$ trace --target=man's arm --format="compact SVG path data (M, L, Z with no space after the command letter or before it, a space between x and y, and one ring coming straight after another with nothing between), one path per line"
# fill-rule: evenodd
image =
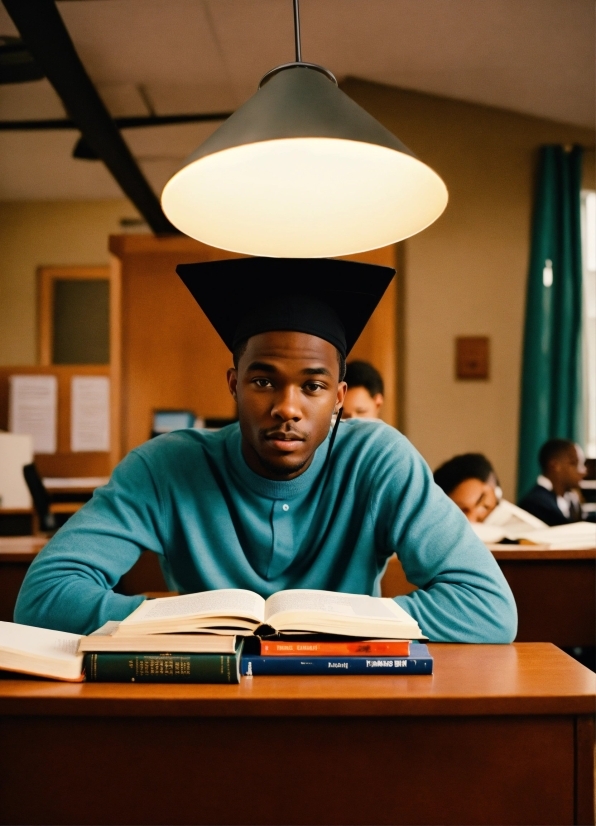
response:
M517 611L511 590L493 556L473 532L467 520L458 508L434 483L430 469L408 442L401 435L390 466L385 458L379 471L380 486L375 518L383 534L381 539L390 552L396 552L409 582L418 586L418 590L395 601L417 620L423 632L433 641L491 643L510 643L517 633Z
M84 634L94 631L108 620L122 620L145 599L140 596L129 597L117 594L112 590L122 575L132 567L144 548L163 554L161 539L163 520L158 492L144 460L133 451L116 469L109 484L96 492L91 501L72 517L40 553L31 565L20 591L15 610L15 622Z

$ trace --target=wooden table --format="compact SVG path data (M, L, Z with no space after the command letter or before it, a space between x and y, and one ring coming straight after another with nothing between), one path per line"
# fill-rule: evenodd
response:
M36 516L33 507L21 508L12 508L0 507L0 537L14 535L25 535L32 532L36 527Z
M91 495L97 487L103 486L109 482L109 477L44 477L43 482L46 489L51 495L62 494L84 494Z
M17 596L28 569L37 554L48 541L49 537L39 536L0 537L0 621L12 621ZM150 552L143 552L131 570L123 576L115 589L120 593L131 595L143 593L164 596L169 593L160 568L157 554Z
M110 684L72 684L35 680L0 679L0 816L3 823L250 824L547 824L594 823L594 713L596 676L550 644L516 644L511 646L435 645L429 646L435 658L435 676L359 677L352 676L244 678L239 686Z
M536 546L502 546L494 545L490 548L512 589L518 609L518 642L552 642L561 647L592 646L596 645L596 549L555 551ZM415 587L407 581L400 562L394 557L390 561L382 583L382 596L394 596L411 592Z
M12 621L15 603L23 580L30 565L37 554L48 541L47 537L39 536L17 536L13 537L0 537L0 621Z
M550 641L562 647L587 646L596 646L596 549L584 550L551 550L526 545L514 546L495 546L489 546L514 594L518 608L518 641Z

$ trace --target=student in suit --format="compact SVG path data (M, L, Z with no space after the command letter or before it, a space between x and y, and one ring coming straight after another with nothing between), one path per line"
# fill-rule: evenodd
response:
M369 362L361 361L352 361L347 364L345 378L348 388L344 399L342 419L358 418L378 419L380 410L384 401L384 384L381 375Z
M576 489L586 473L583 452L576 444L566 439L551 439L542 446L539 453L539 461L542 472L538 477L536 485L519 501L519 506L551 526L573 523L584 520L580 501ZM586 521L595 521L596 515L590 514Z

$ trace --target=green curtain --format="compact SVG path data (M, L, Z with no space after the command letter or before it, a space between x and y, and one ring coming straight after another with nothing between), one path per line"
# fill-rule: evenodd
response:
M561 146L541 146L533 217L530 261L527 290L523 356L518 478L518 495L523 496L534 484L539 471L538 453L542 443L551 438L566 438L580 442L583 434L582 411L582 278L580 200L582 157L582 147L574 146L570 152Z

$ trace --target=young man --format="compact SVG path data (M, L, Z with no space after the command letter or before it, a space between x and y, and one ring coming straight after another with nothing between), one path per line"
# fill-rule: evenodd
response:
M582 521L583 517L580 500L575 490L586 473L583 454L572 441L564 439L551 439L542 446L539 453L539 461L542 473L537 479L537 483L519 502L519 506L545 522L549 527ZM591 513L588 521L593 521L596 515Z
M239 423L214 433L185 430L159 437L132 451L115 470L109 483L58 532L29 568L15 611L15 621L87 634L108 620L124 619L144 598L115 595L112 588L146 548L158 554L169 589L186 593L221 588L246 588L267 596L284 588L307 588L376 595L389 556L398 553L409 581L420 589L396 601L418 621L425 635L434 640L477 642L510 642L516 634L516 611L512 594L494 559L474 535L462 514L434 484L427 465L403 436L381 422L340 423L330 432L331 418L343 404L345 358L394 274L385 268L342 261L239 259L178 267L180 275L233 354L234 366L228 372L228 386L238 405Z
M363 361L352 361L347 364L345 379L348 388L344 398L342 419L359 418L378 419L384 399L384 387L383 380L380 374L370 363Z

